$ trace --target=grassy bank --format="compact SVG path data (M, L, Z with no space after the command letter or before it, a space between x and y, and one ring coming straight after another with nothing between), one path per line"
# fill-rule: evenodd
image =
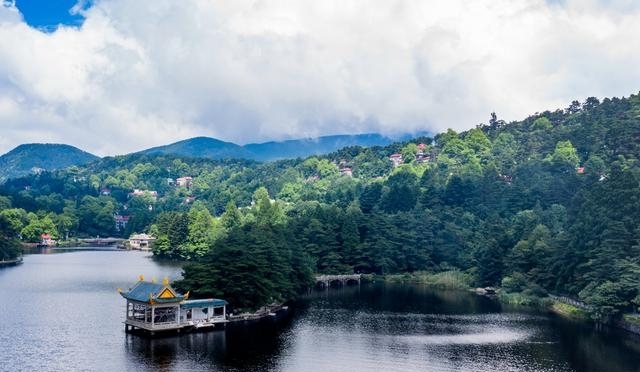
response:
M530 306L548 310L553 313L566 318L574 320L587 321L591 321L589 314L585 309L580 307L563 301L558 298L550 297L542 297L533 295L529 295L521 292L509 293L502 292L499 296L500 301L506 304L522 306Z
M421 272L387 275L384 277L385 281L395 283L413 283L425 285L440 289L444 289L467 290L472 287L472 279L470 275L460 271L454 270L436 273L426 272Z
M592 321L587 311L579 307L569 304L553 300L549 307L549 310L556 314L560 315L566 318L583 321Z
M550 305L551 301L548 297L540 297L526 294L521 292L507 293L503 291L500 291L498 297L499 301L505 304L523 306L542 307L546 307Z
M634 326L639 327L640 327L640 315L636 314L623 314L622 320L627 323Z

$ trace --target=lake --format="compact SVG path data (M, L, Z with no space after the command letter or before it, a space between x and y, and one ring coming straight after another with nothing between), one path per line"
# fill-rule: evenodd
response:
M299 301L290 315L281 319L252 324L232 324L225 330L149 339L124 332L125 302L117 292L117 288L127 289L136 282L139 274L160 280L166 275L172 280L180 278L181 269L177 265L156 262L144 251L91 250L50 250L50 254L28 254L23 265L0 270L0 371L318 371L492 371L577 371L640 371L640 338L617 330L594 331L592 326L567 321L547 314L521 308L509 308L487 298L464 292L436 291L421 286L375 284L312 292Z

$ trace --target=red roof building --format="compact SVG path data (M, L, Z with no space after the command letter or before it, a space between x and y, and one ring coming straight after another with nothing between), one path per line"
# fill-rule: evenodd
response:
M42 245L51 246L56 244L56 242L50 234L49 234L46 233L41 235L41 243Z

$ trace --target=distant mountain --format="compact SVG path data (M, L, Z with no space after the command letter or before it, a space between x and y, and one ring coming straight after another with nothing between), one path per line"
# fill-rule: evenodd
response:
M155 154L174 155L193 158L224 159L242 159L255 160L261 162L326 154L351 146L371 147L376 146L386 146L394 142L405 141L416 137L430 135L423 131L417 134L389 137L374 133L353 135L335 135L304 139L248 144L243 146L209 137L197 137L177 142L167 145L150 148L136 153L151 155ZM0 157L0 184L10 178L14 178L44 170L51 171L75 165L84 165L100 158L70 145L58 144L23 144Z
M196 137L167 145L155 147L138 152L145 154L170 154L188 157L199 158L221 159L232 158L252 158L250 153L241 146L236 144L219 140L214 138L206 137Z
M49 171L66 168L75 165L83 165L99 159L99 157L69 145L61 144L23 144L0 157L0 183L9 178L13 178L44 170Z
M242 146L253 155L253 159L257 160L266 161L326 154L346 147L353 146L369 147L376 146L385 146L394 142L406 140L414 136L407 136L392 138L378 134L368 133L370 134L346 135L334 135L315 138L293 140L281 141L274 141L256 144L249 144Z
M334 135L315 138L248 144L243 146L207 137L198 137L181 141L168 145L151 148L140 152L146 154L171 154L190 157L201 157L213 159L240 158L261 161L268 161L325 154L350 146L370 147L375 146L385 146L398 141L404 141L414 137L428 134L423 132L417 135L406 135L392 138L378 134L368 133L370 134L346 135Z

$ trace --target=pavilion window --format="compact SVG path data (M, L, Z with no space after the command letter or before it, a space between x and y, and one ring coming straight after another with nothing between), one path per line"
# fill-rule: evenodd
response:
M154 324L161 323L167 323L176 322L177 314L176 307L161 307L155 308L154 315Z
M145 314L146 306L141 304L136 304L134 303L132 307L132 315L134 320L140 321L144 321L145 317Z

